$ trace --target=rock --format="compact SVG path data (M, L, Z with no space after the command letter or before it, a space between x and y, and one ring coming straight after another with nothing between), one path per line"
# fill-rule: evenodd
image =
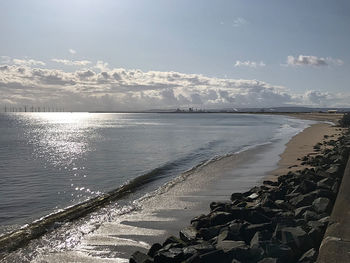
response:
M317 187L327 189L331 189L332 185L334 184L334 180L331 178L325 178L321 180L317 183Z
M158 243L154 243L149 250L147 254L148 255L151 257L154 257L155 253L162 248L162 245Z
M222 228L218 236L217 237L217 241L218 243L225 240L232 240L231 237L230 232L228 228L229 227L225 227L223 230Z
M198 234L197 230L193 226L189 226L189 227L182 229L179 234L181 240L187 243L192 243L196 241L197 234Z
M245 220L253 224L256 224L267 223L271 222L271 218L268 217L262 213L261 212L261 211L252 210L249 215L246 215Z
M250 242L250 247L253 248L260 247L263 242L270 239L272 234L270 231L266 231L260 231L256 232Z
M240 200L245 196L241 193L233 193L231 196L231 201L238 200L236 199Z
M284 244L291 247L291 248L296 249L303 251L310 248L311 247L311 243L307 233L300 227L285 227L281 225L277 225L275 230L274 237L279 240Z
M295 217L299 218L303 215L306 210L309 210L313 207L311 206L303 206L301 207L300 207L296 209L295 210Z
M219 225L217 226L205 228L201 228L198 232L198 236L203 238L205 240L209 240L218 235L223 226L221 225Z
M331 165L329 169L326 170L326 171L329 175L333 177L337 177L339 174L340 170L339 165L335 164L336 165Z
M216 249L224 251L226 253L239 249L247 250L247 246L244 241L240 241L226 240L218 240L218 242L216 246Z
M265 230L266 231L272 231L273 229L273 224L271 223L265 223L261 224L252 224L246 227L244 234L245 240L246 242L250 242L252 238L256 233L256 232L260 231L261 232Z
M330 216L325 216L327 217L324 217L318 220L318 222L319 222L325 225L326 228L330 220Z
M259 197L259 195L257 193L253 193L246 198L248 198L252 200L253 200Z
M232 202L211 202L210 205L210 209L213 211L218 211L227 212L231 206L232 204Z
M190 248L194 249L201 254L209 252L213 250L214 250L214 246L208 242L204 241L205 242L198 243L200 244L192 245L186 248ZM184 249L185 251L185 248Z
M222 250L215 250L201 255L199 256L199 260L198 262L204 263L221 262L227 262L229 258Z
M232 214L231 213L223 212L212 212L210 215L210 224L211 226L220 225L224 224L234 219Z
M332 193L335 195L337 195L340 185L341 184L337 181L335 181L331 188Z
M304 212L303 217L305 221L316 220L320 219L320 215L310 210L308 210Z
M298 207L306 206L311 205L314 199L316 198L317 194L318 193L312 192L311 193L303 195L298 195L295 197L289 200L289 201L293 206Z
M278 186L278 182L274 181L266 180L262 182L264 183L262 184L273 186Z
M240 202L236 204L236 207L246 207L247 206L247 202Z
M130 263L148 263L153 262L153 259L149 256L139 251L137 251L132 254L130 259Z
M276 258L272 258L268 257L270 258L265 258L257 262L260 263L278 263L278 259Z
M179 263L186 259L184 256L183 250L180 248L172 248L168 250L160 250L155 254L154 261L156 263L164 263L162 262L171 263Z
M201 215L196 217L191 220L191 225L195 227L197 230L204 227L209 227L210 225L210 220L209 216L205 215Z
M303 254L301 258L300 258L298 262L303 263L315 262L317 258L318 254L316 250L313 248L309 250Z
M276 258L278 259L278 262L293 262L294 257L295 257L292 250L289 246L273 241L269 241L264 244L265 248L265 253L267 257Z
M173 244L173 247L177 246L178 247L182 247L186 245L186 243L180 239L174 236L171 236L167 238L163 244L163 248L164 247L170 244Z
M300 189L303 194L306 194L315 190L317 186L315 183L309 180L303 180L300 185Z
M200 262L199 259L200 261L199 256L201 256L197 253L188 258L184 261L182 262L185 263L196 263Z
M242 236L246 227L249 225L248 223L240 220L236 220L232 222L231 222L228 227L231 239L234 240L242 240Z
M310 193L314 193L316 194L316 198L315 199L319 197L325 197L331 199L329 200L333 200L335 196L332 192L332 191L325 189L318 189Z
M317 212L320 213L330 213L332 209L332 203L329 199L324 197L320 197L320 198L315 199L312 204L313 209Z
M322 241L322 239L324 235L325 229L317 227L313 227L308 233L308 234L312 241L313 245L313 247L319 247Z

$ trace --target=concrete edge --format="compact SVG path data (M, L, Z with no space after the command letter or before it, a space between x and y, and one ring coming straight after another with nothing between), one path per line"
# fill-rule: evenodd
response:
M349 206L350 202L350 157L349 157L344 173L343 177L334 207L330 219L330 221L319 250L319 255L317 261L319 263L331 263L335 262L339 263L344 262L350 262L350 210Z

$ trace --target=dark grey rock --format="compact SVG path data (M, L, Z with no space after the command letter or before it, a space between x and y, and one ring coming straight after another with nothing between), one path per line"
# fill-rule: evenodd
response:
M332 193L335 195L337 194L340 186L340 183L337 181L335 181L331 188Z
M174 236L171 236L167 238L163 244L163 248L164 247L170 244L171 244L175 245L179 247L181 246L185 246L186 244L185 242L178 238Z
M278 259L276 258L272 258L268 257L270 258L265 258L257 262L260 263L278 263Z
M209 240L218 235L220 231L223 227L222 225L217 225L219 226L215 226L206 228L201 228L198 232L198 236L204 239L205 240Z
M162 248L162 245L158 243L154 243L149 250L147 254L151 257L154 257L155 253Z
M213 250L214 250L214 246L210 243L205 241L198 244L194 245L192 245L186 248L191 248L196 250L197 252L201 254L209 252Z
M325 226L327 226L330 220L330 216L325 216L327 217L324 217L318 220L319 222L325 224Z
M179 234L181 240L187 243L192 243L196 241L196 239L198 232L195 227L191 226L188 227L183 229L182 229Z
M309 180L303 180L300 185L300 189L303 194L306 194L315 190L317 186L315 183Z
M273 186L278 186L278 182L276 181L265 180L264 182L263 180L263 184Z
M311 192L311 193L303 195L298 195L289 200L289 201L293 206L298 207L306 206L311 205L314 200L317 196L317 193L313 192Z
M216 246L216 249L224 251L226 253L230 252L231 251L239 249L243 249L246 250L247 248L247 246L244 241L240 241L226 240L218 240L218 242Z
M213 211L222 211L224 212L228 210L228 209L232 204L232 202L214 202L210 203L210 209Z
M269 241L264 244L265 253L267 257L276 258L280 259L279 260L278 262L293 262L293 260L295 257L295 256L292 249L288 246L274 241Z
M339 165L335 164L333 165L331 165L329 169L325 171L329 174L329 175L333 177L337 177L339 175L340 171Z
M139 251L137 251L132 254L130 259L130 263L144 263L153 262L153 259L149 256Z
M210 225L213 226L218 225L222 225L229 222L229 221L233 220L233 215L231 213L223 212L212 212L210 215Z
M285 227L281 225L277 225L275 230L274 237L279 240L284 244L294 249L299 249L304 250L307 248L311 247L311 241L309 238L307 233L300 227Z
M318 254L316 250L313 248L309 250L303 254L300 258L298 262L301 263L315 262L317 258Z
M321 197L314 200L312 205L314 210L319 213L330 213L332 208L332 204L331 200L325 197Z
M180 248L172 248L168 250L164 250L162 249L157 252L156 253L154 257L154 262L157 263L169 262L170 263L178 263L186 259L184 256L183 250Z
M295 210L295 217L299 218L303 215L306 210L309 210L313 207L311 206L303 206L301 207L300 207L296 209Z
M256 233L257 232L268 231L272 232L274 227L275 226L271 223L265 223L263 224L252 224L246 227L244 234L244 237L246 242L250 242L252 238Z
M238 200L236 199L240 200L245 196L241 193L233 193L231 196L231 201Z
M312 220L316 220L320 219L320 215L310 210L308 210L304 212L303 216L304 220L308 221Z
M205 215L199 215L201 216L194 217L191 221L191 225L195 227L197 230L204 227L209 227L210 225L210 220L209 216Z
M204 263L221 262L228 262L229 258L222 250L216 250L200 255L199 258L199 262Z
M331 188L334 183L334 179L330 178L325 178L323 179L318 182L317 183L317 187L327 189L331 189Z

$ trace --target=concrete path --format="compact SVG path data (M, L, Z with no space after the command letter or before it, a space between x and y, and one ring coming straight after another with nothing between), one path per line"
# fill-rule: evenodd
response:
M333 263L350 262L350 157L344 172L344 175L336 201L336 202L331 215L330 222L319 250L318 263Z

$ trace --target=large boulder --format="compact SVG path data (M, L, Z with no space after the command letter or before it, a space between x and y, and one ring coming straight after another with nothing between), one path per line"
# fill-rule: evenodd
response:
M330 213L332 209L332 204L331 200L325 197L319 197L313 201L312 206L315 211L319 213Z
M210 225L213 226L218 225L222 225L229 222L234 219L232 214L231 213L223 212L212 212L210 215Z
M195 242L198 232L195 227L191 226L188 227L183 229L179 232L180 238L183 241L190 244Z
M282 225L277 225L274 233L274 237L279 240L284 244L298 251L304 251L312 247L312 243L308 235L300 226L294 227L286 227Z

